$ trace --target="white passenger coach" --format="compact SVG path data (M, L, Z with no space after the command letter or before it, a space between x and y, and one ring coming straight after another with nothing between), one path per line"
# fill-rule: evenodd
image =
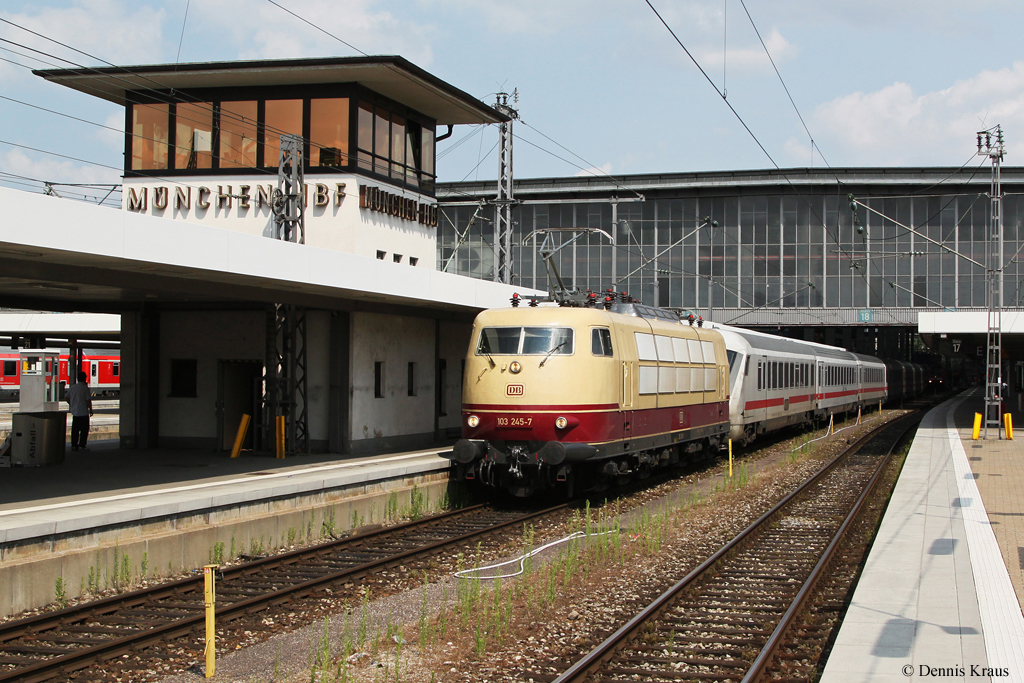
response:
M749 443L758 435L792 424L810 423L817 419L826 419L829 414L846 411L885 400L887 396L886 367L879 359L812 342L790 339L723 325L713 325L725 338L730 365L730 438L741 444Z

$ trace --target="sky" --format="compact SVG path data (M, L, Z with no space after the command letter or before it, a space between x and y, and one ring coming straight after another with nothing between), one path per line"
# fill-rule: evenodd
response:
M1024 2L974 0L650 0L679 42L644 0L274 0L366 54L397 54L489 104L498 91L517 92L520 120L514 124L514 171L518 178L806 167L958 166L977 163L975 132L1001 124L1007 141L1006 165L1024 162ZM35 77L27 67L73 66L32 49L86 66L355 55L351 47L300 21L268 0L0 0L0 159L0 173L59 183L119 183L123 150L123 108ZM438 173L440 181L489 180L497 177L496 126L459 126L452 137L438 144ZM3 175L0 184L38 190L37 185Z

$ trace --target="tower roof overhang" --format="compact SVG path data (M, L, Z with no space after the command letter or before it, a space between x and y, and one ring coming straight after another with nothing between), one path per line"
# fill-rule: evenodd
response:
M194 89L340 83L356 83L434 119L441 125L499 123L507 120L506 115L399 56L368 56L364 57L345 57L168 64L67 69L37 70L32 72L47 80L125 106L127 92L140 91L168 92Z

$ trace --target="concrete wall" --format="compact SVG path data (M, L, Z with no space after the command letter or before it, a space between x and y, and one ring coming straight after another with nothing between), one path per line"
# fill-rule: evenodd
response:
M184 447L217 448L218 360L253 361L263 362L265 351L265 313L261 311L163 311L160 320L160 398L159 421L160 444L164 447ZM173 397L168 395L171 384L171 359L197 359L197 394L195 398Z
M311 451L363 454L429 447L436 439L457 438L461 425L462 366L472 325L410 316L359 312L347 313L314 310L307 313L308 412ZM218 361L264 361L266 313L257 311L154 311L149 316L158 322L147 325L142 313L125 314L123 324L121 421L122 447L217 448L224 443L218 439ZM172 359L197 360L197 395L193 397L170 397ZM446 366L444 415L439 415L438 368L442 359ZM375 397L375 362L384 362L384 397ZM415 363L414 395L409 396L408 363ZM150 345L146 335L154 335L157 341Z
M444 437L446 431L461 430L462 374L462 367L468 347L473 324L444 322L440 324L438 357L446 362L446 377L445 415L438 418L439 436Z
M401 254L401 264L409 264L409 256L419 259L416 267L436 269L436 227L359 207L360 186L376 187L390 193L414 200L418 204L436 205L433 198L383 183L371 181L352 174L306 175L307 201L305 220L305 245L376 258L378 250L386 252L385 260L392 262L395 255ZM146 190L146 209L131 212L200 224L268 237L273 235L272 213L268 204L259 205L258 188L272 191L276 184L275 178L265 174L229 176L177 176L174 183L142 178L124 178L123 206L127 211L130 187L138 196ZM315 206L314 195L317 183L328 189L327 206ZM245 205L236 198L227 198L218 206L217 192L242 196L243 191L250 199ZM176 205L176 192L179 187L190 196L190 205ZM167 195L166 208L160 209L154 200L159 193ZM209 206L205 210L197 205L200 187ZM337 195L339 182L345 184L339 202Z
M354 313L351 325L351 453L367 453L377 449L412 449L428 445L434 437L434 358L435 324L433 320L372 313ZM375 362L384 362L384 396L375 398ZM408 365L411 361L416 363L415 396L408 396Z

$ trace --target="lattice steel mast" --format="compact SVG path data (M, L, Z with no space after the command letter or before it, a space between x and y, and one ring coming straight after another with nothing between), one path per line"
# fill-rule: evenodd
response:
M1003 398L1002 381L1002 356L1001 323L1003 303L1003 256L1002 194L1000 180L1001 162L1005 153L1003 136L1000 125L992 129L977 133L978 155L988 156L991 162L992 170L990 197L990 230L988 244L988 301L986 355L986 391L984 425L987 440L989 427L994 427L998 438L1002 437L1001 403Z
M309 453L308 409L307 392L306 316L304 308L289 304L276 304L269 314L267 343L264 406L264 449L275 443L277 416L283 416L285 425L284 436L285 454ZM281 138L277 189L273 201L274 238L304 244L304 219L305 197L303 153L304 145L301 136L285 135Z
M518 118L518 110L513 106L508 106L508 93L498 93L495 109L510 118L500 124L499 137L499 167L497 196L494 202L496 206L494 228L494 281L506 283L511 283L513 274L512 269L512 209L515 202L513 195L513 149L512 122ZM513 91L514 104L518 98L517 91Z

